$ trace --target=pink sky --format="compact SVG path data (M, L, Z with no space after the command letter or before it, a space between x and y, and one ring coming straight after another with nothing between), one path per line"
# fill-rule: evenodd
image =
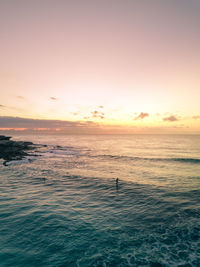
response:
M99 127L106 129L113 127L121 128L123 132L132 132L136 128L142 132L146 129L159 133L171 129L176 132L182 132L200 133L200 110L199 106L200 92L200 30L200 2L196 0L170 0L166 1L146 0L83 0L66 1L40 0L31 1L21 0L0 1L0 33L1 37L0 48L0 116L47 120L59 120L85 123L86 130L88 121L94 123ZM140 116L143 112L149 116ZM0 121L0 128L4 128Z

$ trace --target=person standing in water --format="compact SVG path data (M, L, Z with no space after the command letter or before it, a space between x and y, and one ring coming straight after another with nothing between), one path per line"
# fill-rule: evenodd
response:
M118 184L119 180L120 179L116 178L116 188L118 191Z

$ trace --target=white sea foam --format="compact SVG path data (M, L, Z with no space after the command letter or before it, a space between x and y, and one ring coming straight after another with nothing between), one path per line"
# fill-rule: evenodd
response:
M15 160L9 161L5 163L5 166L14 165L22 164L27 163L29 163L36 159L34 156L28 156L20 160Z

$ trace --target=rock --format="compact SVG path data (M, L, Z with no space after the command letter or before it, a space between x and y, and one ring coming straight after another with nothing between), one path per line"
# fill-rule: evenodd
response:
M7 166L7 164L6 163L12 160L20 160L29 155L27 152L24 151L29 150L30 150L34 148L34 144L32 142L14 141L10 140L11 137L8 137L0 135L0 158L5 160L4 165Z
M9 140L11 137L6 136L2 135L0 135L0 140Z
M12 146L13 145L14 141L8 140L0 140L0 146Z

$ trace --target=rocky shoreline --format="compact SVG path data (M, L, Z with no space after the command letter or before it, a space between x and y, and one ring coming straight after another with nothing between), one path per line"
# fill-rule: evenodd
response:
M12 138L9 136L0 135L0 159L2 159L4 160L3 165L6 166L9 161L16 160L21 160L25 158L27 156L38 156L36 155L27 153L27 151L30 151L34 149L39 146L34 144L31 142L20 141L16 141L10 140Z

